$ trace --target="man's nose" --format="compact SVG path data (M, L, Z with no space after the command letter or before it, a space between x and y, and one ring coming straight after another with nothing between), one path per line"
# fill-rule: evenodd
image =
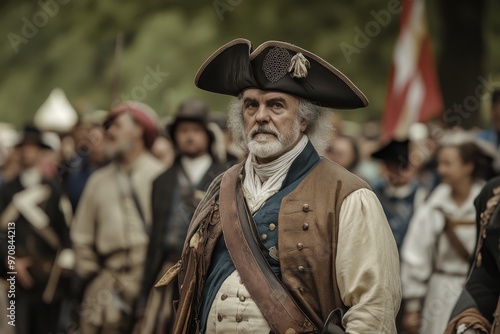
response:
M256 116L256 121L260 123L265 122L269 122L270 119L269 114L268 108L264 105L261 105L257 111Z

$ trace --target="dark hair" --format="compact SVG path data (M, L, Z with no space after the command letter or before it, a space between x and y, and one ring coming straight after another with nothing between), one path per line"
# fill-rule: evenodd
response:
M491 94L491 101L492 105L498 103L500 103L500 89L497 88L493 90Z
M474 166L471 176L474 179L479 179L488 180L492 176L493 172L493 166L492 168L493 159L489 156L484 153L476 143L472 142L466 142L461 144L455 145L443 145L439 150L445 147L455 147L458 149L459 153L461 159L464 164L472 163Z

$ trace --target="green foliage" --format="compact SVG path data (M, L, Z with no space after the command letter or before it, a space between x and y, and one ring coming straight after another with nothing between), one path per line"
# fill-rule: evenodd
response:
M59 4L57 12L26 42L13 47L10 36L14 33L22 37L26 20L32 23L35 15L42 10L42 4L58 0L26 1L10 1L0 4L0 121L20 125L31 118L53 88L61 87L78 111L95 108L107 109L112 102L142 92L141 97L162 115L173 114L178 104L187 97L199 96L208 100L214 110L224 111L230 98L200 91L194 85L194 75L205 59L221 45L237 37L249 38L255 47L267 39L284 40L311 50L330 62L351 78L365 93L372 103L368 109L341 113L344 118L359 121L380 117L384 106L387 81L393 48L399 25L399 15L391 15L390 20L359 52L346 57L340 46L343 42L354 46L356 35L355 27L364 31L368 22L375 21L373 13L388 8L388 0L366 1L357 0L319 1L280 0L274 1L252 0L166 1L155 0L129 1L64 0L65 4ZM485 35L488 48L488 57L485 61L486 72L499 74L500 66L496 60L500 54L498 39L500 24L489 11ZM149 72L158 68L167 75L161 77L154 88L146 90L144 81ZM431 33L439 34L439 16L434 11L434 6L430 4ZM116 58L116 38L121 31L124 37L124 48ZM437 50L439 45L433 34L433 44ZM498 12L498 4L489 5Z

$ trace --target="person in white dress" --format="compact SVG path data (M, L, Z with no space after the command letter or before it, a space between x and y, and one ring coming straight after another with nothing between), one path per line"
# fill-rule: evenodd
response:
M473 202L484 184L482 177L491 164L490 160L473 141L463 139L441 145L437 152L438 172L441 178L441 183L433 192L426 203L417 210L410 223L408 233L402 246L401 257L402 255L401 271L403 298L406 303L406 312L403 319L403 325L407 333L443 334L451 312L463 288L469 267L469 259L476 242L475 210Z

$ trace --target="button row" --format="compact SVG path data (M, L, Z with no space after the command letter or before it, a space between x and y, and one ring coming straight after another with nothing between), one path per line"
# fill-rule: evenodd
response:
M241 315L237 315L235 318L236 322L240 323L241 322L243 321L243 317ZM222 321L224 317L220 314L218 314L217 317L218 322L222 322Z

